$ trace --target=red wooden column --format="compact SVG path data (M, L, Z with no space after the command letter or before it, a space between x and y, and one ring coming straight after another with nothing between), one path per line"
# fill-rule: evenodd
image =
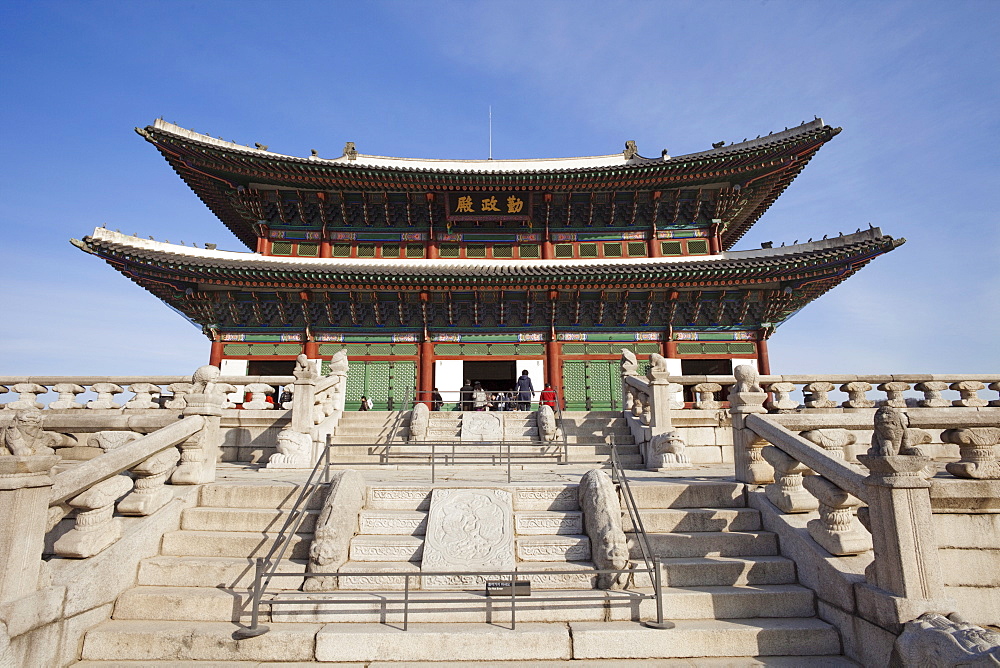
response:
M431 408L431 400L433 388L434 350L433 343L428 336L420 343L419 356L418 393L416 399L422 402Z
M710 227L710 235L709 240L710 254L719 254L721 251L721 239L719 233L719 223L713 223Z
M545 374L546 382L556 391L560 408L565 408L564 391L562 384L562 368L561 345L558 341L554 326L554 319L549 338L546 342ZM549 294L551 312L554 314L558 297L558 291L550 289Z
M656 223L655 217L651 224L650 237L648 241L648 253L650 257L662 257L662 251L659 240L657 237ZM656 205L662 194L660 191L654 191L653 195L654 207L654 212L657 210Z
M319 258L332 258L332 244L327 238L321 241L319 249Z
M319 343L310 338L305 341L303 352L308 359L317 359L320 357L319 348Z
M271 255L271 242L268 238L264 237L257 237L257 245L256 252L263 255Z
M771 375L767 342L762 332L759 332L759 341L756 341L758 372L762 375Z
M211 344L211 348L209 364L220 368L223 355L223 342L220 340L213 340Z

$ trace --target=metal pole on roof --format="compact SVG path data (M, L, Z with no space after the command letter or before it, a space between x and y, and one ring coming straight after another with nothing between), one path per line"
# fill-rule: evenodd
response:
M493 160L492 153L492 108L490 104L489 109L489 160Z

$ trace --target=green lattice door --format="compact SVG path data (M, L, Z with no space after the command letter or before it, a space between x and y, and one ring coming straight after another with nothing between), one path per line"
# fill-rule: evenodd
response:
M621 407L620 364L615 360L595 360L575 361L565 360L563 364L563 384L567 410L615 410Z
M374 404L373 410L400 410L408 396L412 398L415 387L416 365L414 361L377 361L349 360L345 409L350 411L359 409L361 396L371 399Z

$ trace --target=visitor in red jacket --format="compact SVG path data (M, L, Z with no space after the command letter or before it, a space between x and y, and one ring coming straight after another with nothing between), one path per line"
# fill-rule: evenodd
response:
M544 388L540 395L540 405L549 406L554 410L556 406L557 396L554 390L549 383L546 383Z

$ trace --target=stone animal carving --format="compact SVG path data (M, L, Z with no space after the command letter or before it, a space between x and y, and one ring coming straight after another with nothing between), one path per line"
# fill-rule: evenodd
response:
M221 373L218 367L211 365L205 365L197 369L192 376L192 382L191 393L198 394L214 394L217 390L217 381Z
M615 487L608 474L598 469L589 470L581 479L578 489L578 502L583 511L586 532L590 539L593 562L598 569L615 570L628 568L630 563L627 542L622 523L622 510ZM624 573L599 574L596 586L600 589L622 589L628 584L628 575Z
M348 559L350 542L359 529L359 514L365 500L365 480L356 470L334 471L327 495L315 526L315 536L310 548L307 572L336 572ZM302 591L327 591L336 589L339 585L337 576L319 576L305 578ZM384 586L385 580L378 583Z
M735 367L733 374L737 381L733 391L737 393L763 393L764 391L760 386L758 380L759 376L757 370L753 367L749 365L740 365Z
M63 435L50 433L43 430L41 412L35 409L16 412L10 425L3 428L0 446L0 455L28 456L39 455L50 455L54 453L53 447L61 445L63 441Z
M955 613L946 617L936 613L926 613L914 620L906 623L903 632L896 640L890 664L894 666L920 666L924 668L942 668L954 666L1000 666L1000 634L966 622Z
M690 458L684 451L686 447L684 440L674 431L654 436L650 441L649 450L652 461L647 464L647 468L665 468L680 465L690 465Z
M537 426L539 435L541 436L543 441L550 442L554 441L561 437L561 431L557 426L554 412L551 406L543 405L539 409L536 415Z
M312 438L309 434L298 432L287 428L281 430L277 437L277 452L271 455L268 461L268 467L308 467L311 463Z
M135 440L143 436L142 434L131 431L101 431L91 435L87 442L88 446L93 447L98 447L106 452L115 449Z
M663 374L668 372L666 358L656 353L652 353L649 358L650 366L650 372Z
M622 349L620 363L622 376L633 376L637 375L638 363L636 355L631 351L626 349Z
M329 366L329 376L341 374L346 374L348 370L348 356L346 350L342 349L332 356Z
M899 455L927 456L918 446L930 442L930 435L923 430L909 428L909 420L905 413L888 406L883 406L876 411L874 418L874 431L868 454L872 456L883 457Z
M426 404L421 403L417 403L414 407L411 413L409 432L409 440L414 441L426 441L429 423L430 412Z

